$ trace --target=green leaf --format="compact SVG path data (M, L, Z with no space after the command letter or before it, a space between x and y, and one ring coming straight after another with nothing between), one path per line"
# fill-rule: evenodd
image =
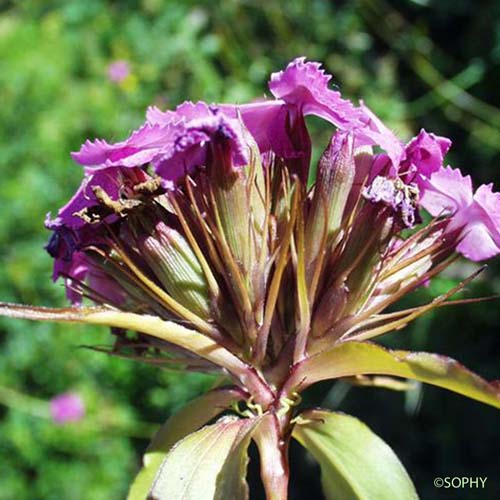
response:
M161 464L169 450L179 441L189 434L197 430L203 425L226 409L234 402L240 401L244 397L238 389L227 388L214 390L192 401L176 414L169 418L153 438L143 458L144 466L136 477L129 491L128 500L142 500L146 498Z
M299 418L292 435L310 452L320 465L323 489L327 500L406 500L419 498L413 484L405 469L391 448L358 419L348 415L319 410L311 410L303 413Z
M244 480L247 459L246 452L253 430L261 418L243 419L236 419L236 417L222 417L217 423L204 427L198 431L189 435L174 446L163 461L148 496L149 500L245 500L248 496L248 489Z
M236 500L249 498L249 490L246 478L247 468L249 459L247 451L257 422L253 422L252 427L246 427L241 429L240 434L235 441L225 462L217 478L214 500L223 500L232 499ZM259 417L253 420L260 420Z
M246 388L251 392L258 395L259 403L269 404L275 396L258 373L238 357L215 340L193 329L188 328L171 321L167 321L152 315L131 313L105 307L82 307L60 308L37 307L6 303L0 302L0 316L41 321L79 323L98 325L121 328L144 333L188 350L203 358L225 369L243 383Z
M424 352L413 352L398 350L389 350L372 343L351 341L338 344L332 348L315 355L296 365L292 370L292 374L283 391L289 394L298 388L302 390L314 383L322 380L359 375L388 375L413 379L447 389L484 403L500 408L500 388L497 382L489 383L454 360L448 357Z
M247 366L237 357L214 340L199 332L170 321L166 321L156 316L126 312L104 307L92 307L52 308L27 306L0 302L0 315L15 318L43 321L59 322L82 323L115 327L141 332L184 348L226 369L231 373L240 375L247 373Z

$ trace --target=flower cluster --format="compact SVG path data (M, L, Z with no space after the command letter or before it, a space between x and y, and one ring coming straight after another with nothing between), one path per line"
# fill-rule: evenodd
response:
M405 145L362 103L357 106L327 86L331 78L316 64L299 57L269 79L273 98L240 105L185 102L171 112L149 107L145 123L125 140L111 144L103 140L87 141L72 158L84 167L84 180L73 198L45 223L53 233L46 248L55 259L54 279L64 278L69 299L78 306L85 296L101 307L54 311L3 305L2 314L37 319L85 322L110 325L117 340L109 353L159 365L222 373L236 385L215 399L221 409L246 399L246 409L232 406L242 419L221 422L227 435L253 436L261 451L263 478L270 498L286 498L286 447L291 434L303 443L311 437L310 419L296 414L300 391L320 379L380 374L414 378L460 392L499 407L498 389L444 357L386 350L364 341L399 328L450 298L467 280L448 293L421 307L386 313L388 307L441 272L460 255L479 262L500 253L500 196L489 184L473 191L471 179L443 163L452 141L423 130ZM337 128L319 161L313 185L308 186L312 145L304 117L315 114ZM424 209L432 217L429 223L422 225Z
M223 169L222 162L233 175L249 176L243 172L251 162L264 170L264 175L271 177L277 161L285 163L292 183L297 179L304 190L309 171L311 147L304 117L311 114L321 117L337 127L338 131L322 159L317 184L321 190L322 201L313 193L303 199L310 219L304 223L309 226L316 225L316 233L308 245L317 246L323 223L330 233L344 228L343 242L347 241L346 219L353 216L353 208L365 217L384 211L382 207L386 206L384 221L390 220L395 223L387 242L388 248L398 244L400 231L419 222L418 210L421 206L436 217L446 219L433 233L446 243L447 248L458 252L475 261L486 259L500 252L500 194L493 192L491 186L481 186L473 195L470 177L443 165L443 159L451 144L449 140L424 131L404 146L365 105L355 106L327 87L330 77L321 70L319 64L306 62L302 57L290 63L286 70L272 75L269 87L276 99L243 105L207 105L203 102L182 104L174 111L163 112L154 107L148 110L146 123L122 142L110 144L103 140L87 141L72 158L85 167L85 177L80 188L70 202L60 210L56 218L47 220L47 227L55 231L46 249L55 258L54 279L62 276L67 279L69 297L76 303L81 295L75 292L74 281L82 282L86 276L93 291L120 302L123 290L86 256L82 249L103 244L106 237L103 226L118 222L134 208L185 190L183 183L189 177L194 187L203 170L210 168L209 163L220 162L213 168ZM336 209L328 221L318 211L319 203ZM342 182L333 177L342 161L348 164ZM384 153L373 153L370 148L379 146ZM365 207L367 201L376 206L375 210ZM327 189L324 176L331 176ZM342 199L332 204L339 192ZM361 193L365 203L357 199Z

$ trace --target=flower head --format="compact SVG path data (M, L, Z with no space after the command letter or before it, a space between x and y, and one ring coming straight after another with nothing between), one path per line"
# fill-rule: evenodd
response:
M157 496L162 476L181 469L169 461L182 460L190 443L208 439L229 452L254 438L261 452L263 481L269 494L285 499L287 478L286 449L290 435L311 445L311 411L297 416L301 390L320 380L352 376L368 385L373 375L408 377L448 388L500 407L498 388L471 374L454 361L429 354L387 350L365 341L403 327L432 308L439 307L471 280L474 275L427 305L387 312L388 308L441 272L461 254L478 261L500 253L500 195L488 184L473 192L470 178L442 164L452 142L424 131L404 145L365 104L355 105L329 86L331 77L317 64L298 58L270 78L269 87L274 98L241 105L185 102L171 112L149 107L145 123L125 140L112 144L103 140L87 141L72 158L84 168L84 181L73 198L45 223L52 234L46 249L54 259L54 279L62 277L74 305L88 298L98 306L56 310L2 304L0 312L9 316L111 325L116 343L103 351L160 366L219 373L235 385L209 395L200 404L207 412L207 422L226 407L237 413L190 435L168 454L151 491ZM308 188L312 143L304 118L315 114L336 128L318 163L314 184ZM166 486L163 496L176 498L175 480ZM427 210L433 218L428 225L422 225L421 210ZM190 422L199 409L197 402L187 413ZM325 422L331 418L322 414L316 418ZM246 409L239 409L240 400L246 400Z

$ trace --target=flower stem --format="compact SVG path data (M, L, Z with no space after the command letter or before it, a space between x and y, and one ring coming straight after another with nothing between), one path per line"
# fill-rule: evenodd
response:
M289 469L288 458L288 440L284 438L278 418L274 413L269 413L262 421L256 431L255 438L260 453L261 477L263 482L267 500L287 500L288 496Z

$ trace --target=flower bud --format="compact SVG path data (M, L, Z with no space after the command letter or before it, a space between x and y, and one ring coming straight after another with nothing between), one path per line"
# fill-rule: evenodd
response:
M349 292L348 288L344 285L330 287L322 297L318 307L314 315L312 323L312 336L316 338L323 335L338 321L343 317L343 313L347 300Z
M264 227L265 213L264 199L265 195L265 183L259 150L252 136L242 125L242 135L249 150L249 164L243 167L233 168L229 149L223 136L218 141L214 141L208 166L208 176L204 187L212 192L214 205L212 210L219 229L236 263L241 271L252 298L256 294L254 281L257 274L255 270L257 266L261 249L266 244Z
M363 189L368 180L373 166L374 158L372 148L364 146L365 147L358 148L354 151L355 173L353 183L345 209L345 213L351 213L355 208L359 201Z
M350 292L345 309L345 313L354 313L360 310L370 295L378 273L378 268L387 246L393 234L394 223L392 217L379 212L375 214L366 214L366 218L360 226L360 232L354 231L347 245L345 253L348 263L348 271L345 275L345 284Z
M319 255L326 230L327 245L330 245L341 228L346 204L353 182L355 174L355 168L353 154L353 136L344 132L337 132L319 160L317 176L306 229L306 239L308 247L309 265L313 263Z
M168 226L163 222L158 222L152 232L147 235L139 235L138 241L139 249L147 263L172 298L202 318L206 319L211 316L209 289L201 266L196 256L184 236L176 230Z

